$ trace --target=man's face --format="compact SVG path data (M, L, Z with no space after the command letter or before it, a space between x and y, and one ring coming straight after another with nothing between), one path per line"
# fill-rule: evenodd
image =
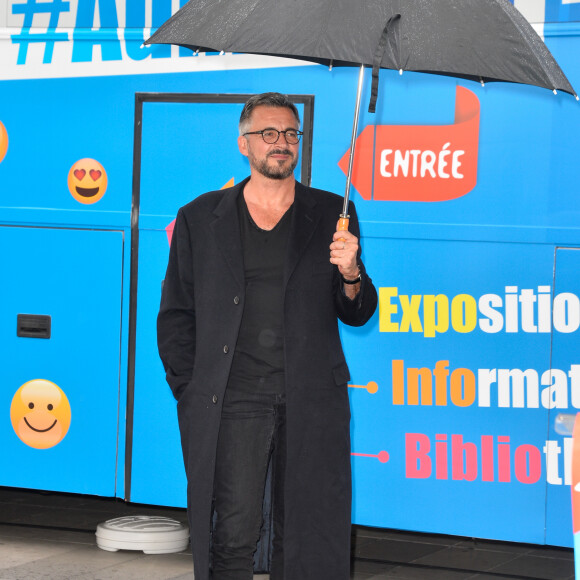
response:
M260 134L239 136L238 141L240 152L248 157L251 168L262 175L271 179L283 180L291 176L298 163L299 144L288 144L284 135L280 135L278 141L273 144L266 144ZM250 118L250 125L248 131L258 131L268 129L275 129L279 131L290 129L298 129L298 123L291 110L281 107L258 106L254 109Z

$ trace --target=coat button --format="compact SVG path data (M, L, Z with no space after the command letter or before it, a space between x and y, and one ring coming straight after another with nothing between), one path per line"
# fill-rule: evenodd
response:
M217 404L218 400L218 396L214 394L212 397L212 402L213 404Z
M238 305L240 301L240 300L239 296L235 296L233 300L235 305Z
M229 349L228 345L224 345L223 350L223 351L226 355L229 351Z

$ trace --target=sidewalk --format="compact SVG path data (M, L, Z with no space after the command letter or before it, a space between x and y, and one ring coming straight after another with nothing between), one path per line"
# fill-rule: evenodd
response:
M0 580L193 580L190 550L173 554L149 555L134 551L106 552L96 546L95 532L97 524L124 515L161 515L186 523L185 510L128 504L115 499L31 491L0 487ZM527 580L531 579L554 580L574 580L573 551L569 549L474 540L456 537L406 533L355 526L353 536L352 580L384 580L390 578L409 580ZM255 575L254 580L268 580L268 575Z

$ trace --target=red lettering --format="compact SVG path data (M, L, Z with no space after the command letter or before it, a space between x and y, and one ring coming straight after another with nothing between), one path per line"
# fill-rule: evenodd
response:
M447 436L444 434L437 434L436 437L435 449L436 467L436 478L439 479L444 480L448 479L448 451Z
M510 440L509 436L498 436L498 480L501 482L511 482L510 456L510 446L509 444Z
M516 477L521 483L530 484L536 483L541 478L541 455L539 449L532 445L525 444L518 447L515 452L515 473Z
M451 441L452 453L452 480L461 480L474 481L478 475L477 458L477 446L473 443L463 443L463 435L452 435Z
M424 434L412 433L406 434L406 442L405 446L406 452L406 478L420 478L424 479L431 476L432 468L431 460L428 454L431 446L430 441L428 436Z
M481 437L481 450L482 466L481 473L482 481L486 481L490 482L494 481L494 463L493 440L493 436L486 435Z
M451 479L455 481L474 481L478 479L483 482L511 483L512 469L518 482L529 485L537 483L542 478L542 454L539 448L530 444L524 444L516 447L512 457L510 436L481 435L479 443L464 441L463 434L451 434L449 443L449 434L436 433L433 442L429 435L418 433L407 433L405 437L406 477L413 479L427 479L434 475L437 480L450 480L449 469L451 467ZM497 456L497 477L496 479L495 458ZM434 446L434 454L430 452Z

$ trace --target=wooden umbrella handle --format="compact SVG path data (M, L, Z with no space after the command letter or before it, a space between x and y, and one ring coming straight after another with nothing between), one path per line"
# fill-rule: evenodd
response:
M337 231L348 231L349 225L349 221L350 215L340 214ZM338 239L341 241L346 241L342 238Z

